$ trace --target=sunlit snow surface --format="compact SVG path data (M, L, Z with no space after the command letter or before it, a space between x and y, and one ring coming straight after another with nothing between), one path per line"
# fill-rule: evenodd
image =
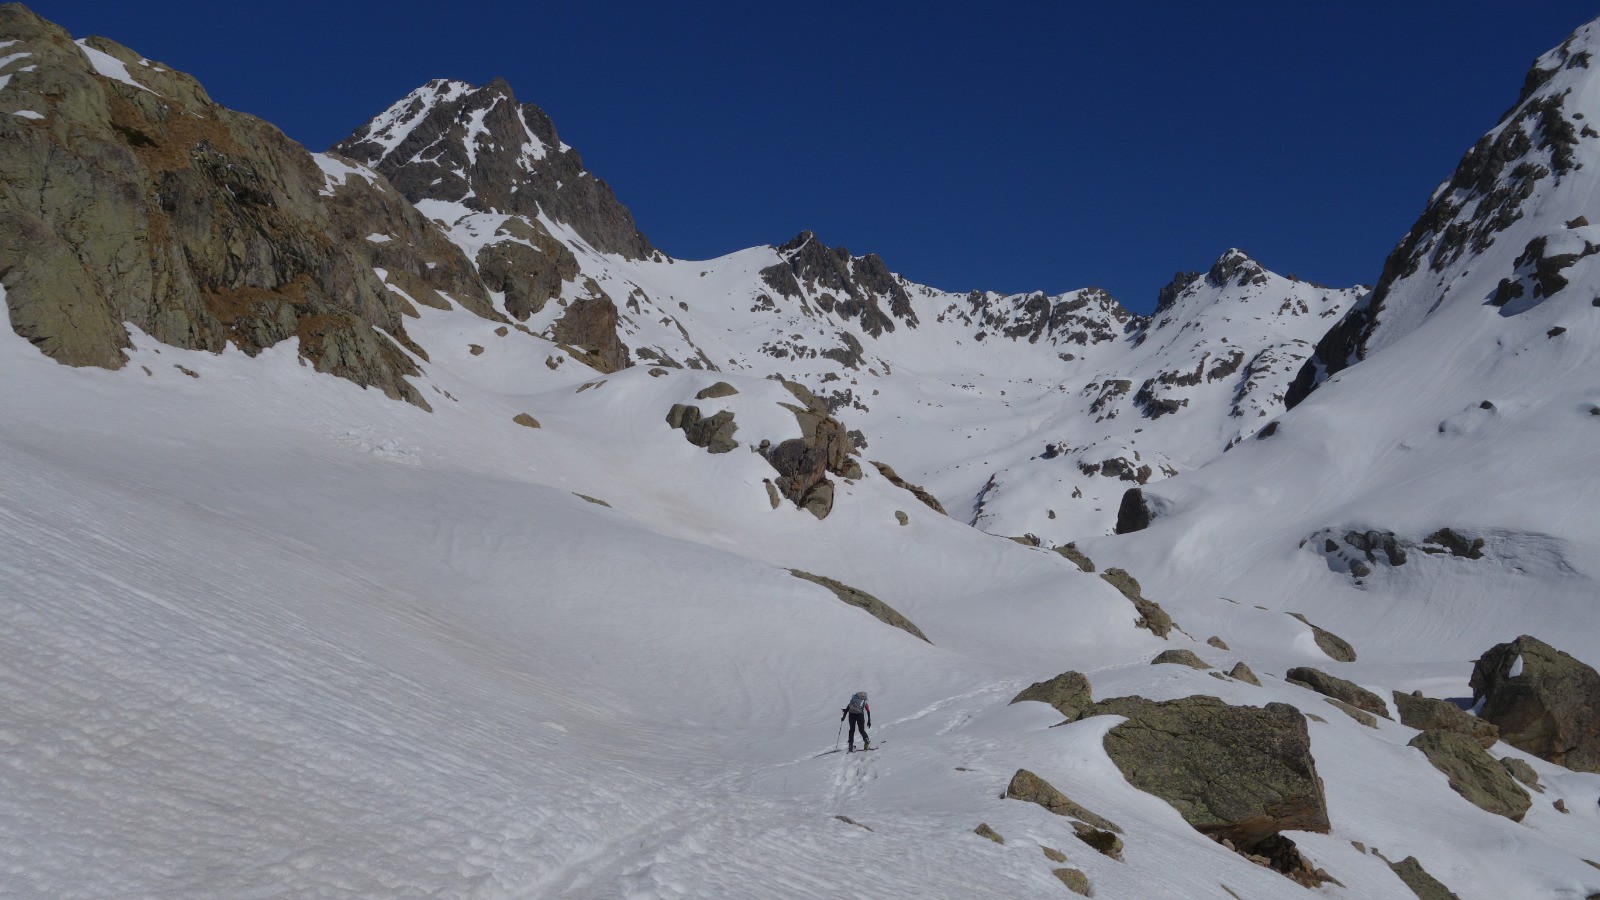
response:
M1310 860L1339 880L1316 893L1347 898L1412 897L1383 861L1413 856L1462 898L1584 898L1599 891L1600 777L1573 773L1497 744L1491 753L1529 761L1544 786L1522 824L1478 810L1456 795L1392 720L1369 730L1281 676L1295 665L1319 666L1375 690L1464 699L1473 658L1524 632L1600 665L1600 527L1597 523L1600 319L1587 288L1506 315L1481 303L1533 233L1583 213L1595 192L1580 184L1533 195L1529 216L1468 271L1446 271L1453 303L1408 287L1371 355L1281 417L1282 397L1247 397L1205 380L1179 415L1145 419L1126 396L1096 411L1088 383L1190 369L1229 340L1248 343L1279 385L1293 355L1359 296L1270 276L1252 293L1182 297L1145 336L1088 346L976 339L969 324L937 320L965 297L908 284L921 323L867 343L863 368L843 373L832 359L757 357L768 344L828 348L855 325L803 314L813 296L755 315L770 246L702 262L600 255L559 222L540 221L619 304L629 345L709 358L725 371L591 372L536 335L583 293L581 278L516 331L463 311L423 308L406 330L430 354L416 383L432 414L312 370L288 341L251 358L174 350L137 333L120 371L61 367L0 326L0 894L8 896L885 897L1065 896L1039 846L1061 849L1104 898L1300 898L1306 890L1200 836L1166 803L1129 787L1100 746L1115 717L1066 724L1042 703L1007 704L1021 687L1072 668L1089 674L1096 697L1214 695L1234 704L1292 703L1306 712L1333 833L1291 835ZM954 516L941 517L867 467L824 520L766 498L770 466L748 447L800 434L773 371L857 395L839 414L871 440L864 458L886 460L945 499ZM1423 554L1359 577L1312 535L1382 530L1415 541L1443 526L1485 541L1482 559ZM1179 473L1150 487L1163 513L1139 534L1106 536L1122 481L1072 475L1089 450L1159 459ZM1062 557L968 527L1076 541L1101 567L1125 566L1182 626L1165 642L1135 627L1130 603ZM1024 766L1125 830L1123 862L1078 843L1067 820L999 795ZM665 425L666 410L684 401L735 413L739 449L710 456ZM927 644L788 574L795 567L869 590L922 628ZM506 216L423 202L469 256L498 236ZM874 697L874 753L837 754L838 710L856 689ZM372 137L392 150L416 125L419 108L469 88L440 80L397 106ZM1224 671L1243 658L1263 679L1260 688L1148 659L1182 646ZM1332 663L1293 611L1351 641L1360 661ZM369 171L317 154L328 192ZM97 73L133 84L125 64L83 47ZM1588 258L1570 270L1575 286L1600 282ZM717 380L739 390L718 400L692 399ZM1046 443L1071 443L1078 456L1040 459ZM1583 146L1581 178L1600 172L1600 156ZM983 821L1008 839L1003 847L971 833ZM1587 86L1564 102L1593 106ZM1568 70L1548 90L1578 86Z
M1294 837L1356 897L1408 896L1382 862L1349 846L1358 839L1397 859L1414 854L1464 897L1555 896L1600 885L1575 853L1595 857L1599 780L1533 761L1549 789L1521 826L1464 805L1391 723L1375 734L1270 674L1320 659L1303 626L1284 615L1241 608L1226 637L1267 679L1265 690L1142 662L1166 645L1132 626L1127 601L1066 561L940 518L873 474L843 489L828 520L765 502L766 463L744 450L712 458L664 426L664 409L723 377L742 391L722 401L754 435L793 429L779 385L740 375L552 372L541 364L549 345L462 312L425 311L411 333L431 349L429 414L311 371L285 343L255 358L176 351L143 338L121 372L62 368L0 328L0 583L0 694L8 714L0 730L0 872L13 895L861 896L1049 896L1062 891L1036 844L1061 848L1106 897L1300 896L1303 889L1204 840L1163 803L1128 787L1098 747L1109 718L1049 729L1060 717L1041 704L1006 705L1025 684L1072 667L1091 673L1097 696L1214 693L1236 703L1293 702L1329 720L1311 725L1336 831ZM1128 831L1124 863L1077 843L1066 820L998 795L1016 768L1028 767ZM932 646L886 626L782 570L793 565L869 589L919 624ZM832 755L840 705L857 688L872 693L880 751ZM1465 662L1373 676L1459 695ZM969 833L982 821L1009 839L1003 848ZM1216 665L1240 657L1193 644ZM524 410L541 420L537 431L509 421ZM1365 650L1370 633L1346 631Z

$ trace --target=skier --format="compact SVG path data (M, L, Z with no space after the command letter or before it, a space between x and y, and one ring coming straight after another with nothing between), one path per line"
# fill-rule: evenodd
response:
M871 725L871 715L870 706L867 701L867 692L859 691L853 695L846 708L841 711L841 722L848 716L850 729L848 747L848 752L854 752L855 733L859 730L861 735L864 750L870 750L871 746L866 727Z

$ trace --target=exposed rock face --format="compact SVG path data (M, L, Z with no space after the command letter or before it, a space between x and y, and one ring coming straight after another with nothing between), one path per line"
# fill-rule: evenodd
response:
M1475 664L1470 683L1475 701L1482 700L1481 718L1498 726L1501 739L1521 750L1576 771L1600 772L1600 676L1594 668L1526 634L1514 641L1493 646Z
M1014 697L1010 702L1035 701L1047 703L1069 719L1076 719L1081 712L1092 704L1091 686L1087 677L1077 671L1068 671L1048 680L1034 683Z
M1263 708L1229 706L1216 697L1196 696L1161 703L1137 697L1116 698L1095 703L1083 715L1125 715L1128 720L1111 729L1105 737L1105 750L1131 784L1172 804L1194 828L1215 839L1230 841L1239 851L1250 852L1284 829L1326 833L1330 827L1322 783L1316 771L1305 718L1289 704L1273 703Z
M949 515L935 496L921 487L906 481L898 475L892 467L885 463L873 460L871 464L892 484L911 493L920 501L931 509L943 515Z
M1164 639L1175 626L1170 616L1156 603L1143 597L1138 581L1126 571L1119 568L1110 568L1100 576L1118 590L1134 604L1139 614L1135 624Z
M597 296L573 302L553 326L552 337L558 342L582 350L582 361L603 373L614 372L632 365L630 354L617 333L618 311L610 297Z
M1451 731L1425 731L1410 741L1409 745L1422 751L1433 765L1447 776L1451 788L1467 800L1487 811L1518 821L1522 819L1531 805L1530 797L1497 762L1473 738Z
M1389 862L1389 866L1407 887L1421 900L1460 900L1457 896L1425 870L1414 856L1409 856L1397 863Z
M825 587L843 602L862 609L886 624L900 629L926 642L931 643L919 628L908 619L874 596L833 579L790 568L789 572L795 577Z
M321 163L270 125L215 105L193 78L160 66L144 66L137 54L108 40L91 38L87 45L122 62L143 88L98 74L64 31L15 4L0 7L0 32L16 42L7 52L26 52L29 65L11 75L6 89L42 106L43 119L4 116L0 127L0 277L6 285L12 328L46 354L65 364L121 367L130 340L121 323L132 323L164 344L218 352L230 344L251 355L288 338L298 338L301 354L317 368L426 408L421 393L405 379L421 373L412 356L426 357L407 337L403 317L414 310L373 273L375 261L392 264L396 281L421 287L418 303L445 289L467 306L486 312L482 287L474 287L470 264L377 177L327 157ZM410 247L376 248L346 239L355 232L407 239Z
M732 438L737 429L732 412L724 410L706 418L698 407L676 403L668 412L666 420L669 427L682 430L690 443L706 449L712 453L725 453L735 449L739 444Z
M1390 718L1387 706L1378 695L1351 682L1310 667L1297 667L1289 670L1285 676L1288 681L1384 718Z
M1130 488L1124 493L1120 503L1114 530L1115 534L1127 534L1143 530L1148 527L1153 518L1153 511L1146 501L1142 488Z
M811 293L821 292L819 298L825 312L831 312L846 320L856 320L863 331L875 338L894 330L897 319L912 328L919 324L903 281L892 275L876 253L854 258L844 247L828 248L811 231L805 231L777 249L783 261L761 272L763 280L778 294L795 298L803 297L802 284Z
M498 79L480 88L459 81L435 80L418 88L336 145L336 150L381 172L412 202L430 199L463 203L471 209L537 218L541 212L570 227L595 249L632 258L646 258L656 253L607 185L587 170L576 150L561 142L549 117L533 103L518 103L506 81Z
M781 495L822 519L832 510L833 486L827 477L829 473L850 479L861 476L859 464L850 456L853 446L843 425L829 414L826 406L806 388L785 380L784 385L803 405L784 405L796 415L803 437L787 440L762 452L779 476L774 482Z
M998 844L1005 844L1004 838L996 832L986 823L981 823L974 829L974 833Z
M1302 613L1288 613L1293 617L1305 624L1313 630L1314 639L1319 648L1331 658L1337 661L1346 662L1354 662L1357 658L1356 651L1348 642L1336 635L1310 622Z
M526 427L537 429L541 427L541 425L536 418L527 413L519 413L513 419L513 423Z
M1452 731L1472 737L1486 750L1499 740L1498 728L1493 724L1466 712L1450 702L1395 691L1393 696L1402 724L1425 731L1434 730Z
M542 310L546 303L559 295L565 283L575 281L581 272L577 259L565 245L556 239L538 222L515 217L506 219L495 234L506 239L484 245L477 253L476 263L483 282L491 290L503 293L506 312L521 321Z
M1213 668L1191 650L1180 648L1174 648L1162 652L1152 659L1152 664L1176 664L1203 670Z

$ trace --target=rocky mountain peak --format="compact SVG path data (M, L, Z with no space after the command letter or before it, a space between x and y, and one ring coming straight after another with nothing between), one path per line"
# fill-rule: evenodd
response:
M577 151L561 141L549 116L535 104L519 102L507 81L497 78L481 88L456 80L435 79L409 93L336 145L334 150L383 174L412 202L431 200L458 203L478 212L494 212L536 217L541 214L570 227L595 249L634 259L652 257L657 253L606 184L586 169Z
M1230 248L1219 257L1208 271L1205 277L1208 283L1214 287L1221 288L1232 284L1240 287L1267 283L1267 275L1265 270L1245 253L1237 248Z
M855 257L844 247L829 248L807 229L776 249L783 261L761 271L760 276L767 286L781 295L792 298L809 297L826 312L835 313L845 320L858 320L863 331L875 338L895 330L897 320L913 329L918 323L905 282L890 271L877 254Z

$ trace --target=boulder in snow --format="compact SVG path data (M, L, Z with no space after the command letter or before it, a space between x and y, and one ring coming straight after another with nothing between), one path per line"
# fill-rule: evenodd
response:
M1316 771L1305 717L1291 705L1273 702L1265 707L1231 706L1216 697L1194 696L1160 703L1140 697L1119 697L1095 703L1084 715L1122 715L1128 720L1109 730L1103 742L1108 755L1132 785L1167 801L1197 830L1215 839L1228 841L1247 854L1284 829L1326 833L1330 826L1322 782Z
M1496 761L1473 738L1452 731L1425 731L1410 741L1409 745L1422 751L1436 768L1447 776L1451 788L1470 802L1485 810L1520 822L1532 803L1529 796Z
M1511 642L1494 646L1476 662L1470 683L1475 701L1481 701L1480 716L1498 727L1501 739L1521 750L1576 771L1600 772L1600 673L1584 663L1526 634Z
M1213 668L1190 649L1174 648L1162 652L1152 659L1152 664L1175 664L1187 666L1196 669L1208 669Z
M1347 680L1338 678L1311 667L1297 667L1289 670L1285 676L1288 681L1384 718L1390 718L1387 706L1378 695Z
M1491 747L1499 738L1498 729L1494 725L1464 711L1454 704L1446 701L1395 691L1393 695L1403 725L1425 731L1434 730L1454 731L1472 737L1485 749Z
M1297 619L1312 629L1315 642L1319 648L1332 659L1342 662L1354 662L1357 658L1356 652L1350 644L1340 637L1310 622L1302 613L1289 613L1289 615Z
M1068 671L1048 680L1034 683L1014 697L1011 702L1036 701L1047 703L1069 719L1075 719L1081 712L1092 704L1091 685L1086 676L1076 671Z

